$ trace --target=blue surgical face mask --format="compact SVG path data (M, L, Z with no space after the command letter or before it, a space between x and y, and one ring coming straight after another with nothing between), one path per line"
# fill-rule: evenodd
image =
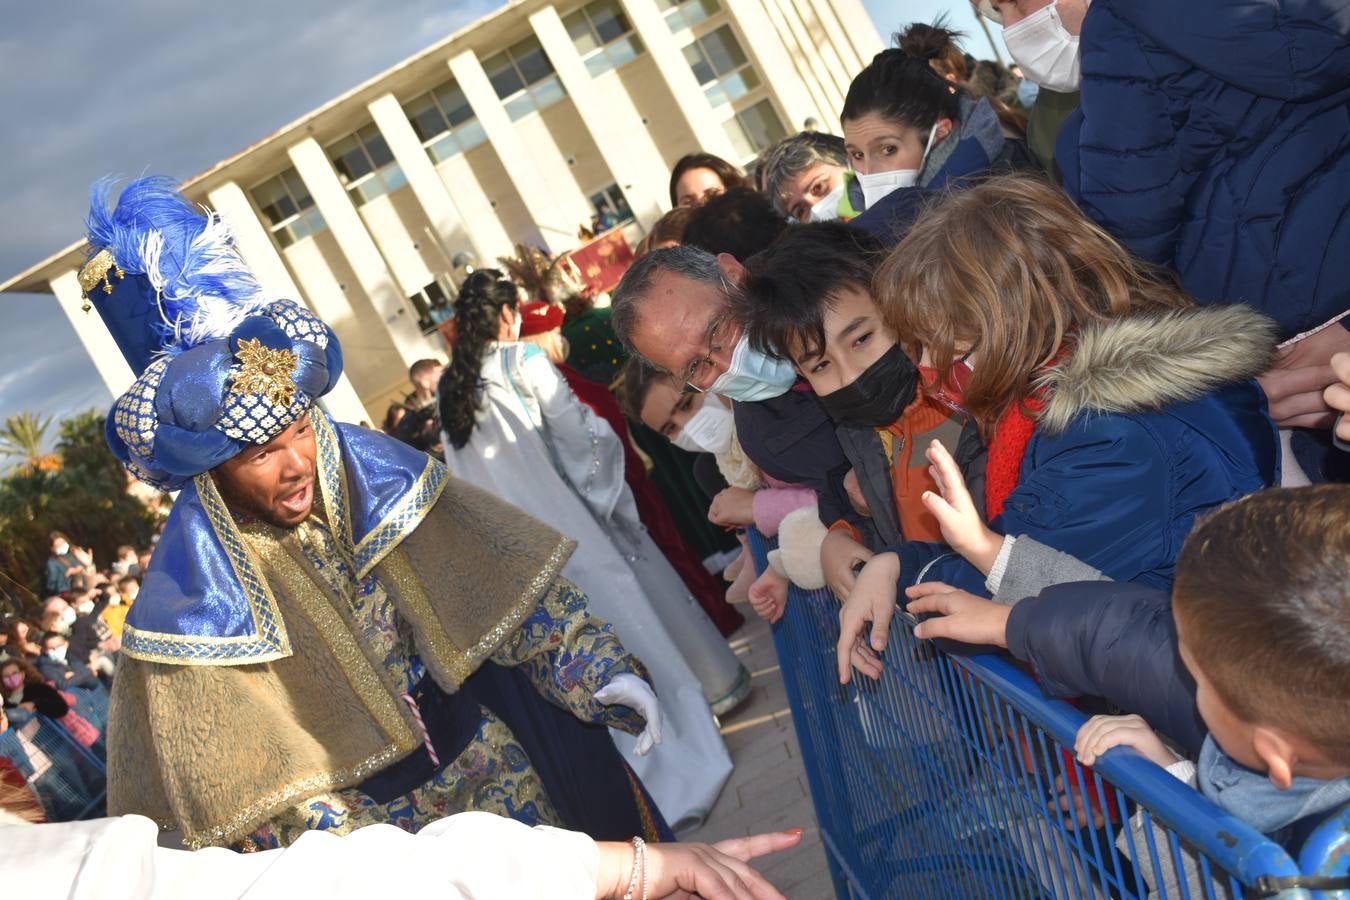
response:
M1039 86L1028 78L1024 78L1019 83L1016 91L1018 100L1026 110L1030 110L1036 101L1039 91Z
M774 398L783 395L796 381L796 372L792 363L785 359L771 357L751 348L747 334L742 334L734 348L728 369L709 387L708 392L742 402L755 402Z

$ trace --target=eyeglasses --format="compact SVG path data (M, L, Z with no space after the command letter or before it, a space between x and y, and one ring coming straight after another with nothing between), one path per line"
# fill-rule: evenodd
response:
M705 393L717 379L716 365L713 359L713 354L721 350L726 327L731 317L729 310L725 310L712 319L706 333L707 352L702 356L697 358L690 363L682 374L681 381L685 386L682 393Z

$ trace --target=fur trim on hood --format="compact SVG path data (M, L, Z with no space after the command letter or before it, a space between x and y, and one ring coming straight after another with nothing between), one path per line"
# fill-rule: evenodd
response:
M1162 313L1144 313L1082 327L1071 356L1034 378L1034 387L1049 397L1037 423L1051 434L1063 432L1074 417L1087 410L1125 414L1153 411L1171 403L1192 401L1225 384L1249 379L1269 368L1279 329L1273 320L1245 305L1197 307Z

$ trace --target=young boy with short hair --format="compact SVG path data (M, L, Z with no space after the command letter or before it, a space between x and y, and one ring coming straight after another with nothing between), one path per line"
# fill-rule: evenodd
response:
M922 453L913 451L938 438L955 450L961 442L963 419L953 408L921 390L919 368L883 321L871 292L872 276L885 251L871 236L840 223L818 223L794 227L750 261L738 302L752 347L790 360L811 387L837 427L838 440L852 464L860 506L870 512L870 521L834 521L821 553L827 580L837 594L852 581L853 569L879 549L903 540L941 540L938 524L919 499L935 486Z
M996 644L1033 665L1047 694L1100 696L1134 715L1093 717L1078 733L1075 749L1082 763L1092 764L1111 747L1130 746L1196 787L1211 801L1287 846L1296 847L1316 824L1350 801L1350 484L1263 490L1220 508L1197 523L1179 555L1172 595L1136 584L1061 584L1008 607L933 582L908 589L910 614L934 614L914 627L918 637ZM1196 760L1179 759L1152 728L1162 730Z

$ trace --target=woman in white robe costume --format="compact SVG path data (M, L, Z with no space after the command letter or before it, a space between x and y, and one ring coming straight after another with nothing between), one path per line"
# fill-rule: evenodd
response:
M611 428L578 400L541 349L515 340L520 322L514 286L492 269L473 273L462 287L456 308L456 353L477 353L480 360L472 406L464 401L466 383L474 376L473 367L448 366L440 384L445 458L454 475L493 492L576 541L577 549L561 573L587 593L592 611L613 625L627 648L649 668L664 712L663 741L646 756L636 756L633 737L613 730L614 741L677 833L704 821L732 768L709 704L746 692L748 674L642 527L632 496L624 480L622 446Z

